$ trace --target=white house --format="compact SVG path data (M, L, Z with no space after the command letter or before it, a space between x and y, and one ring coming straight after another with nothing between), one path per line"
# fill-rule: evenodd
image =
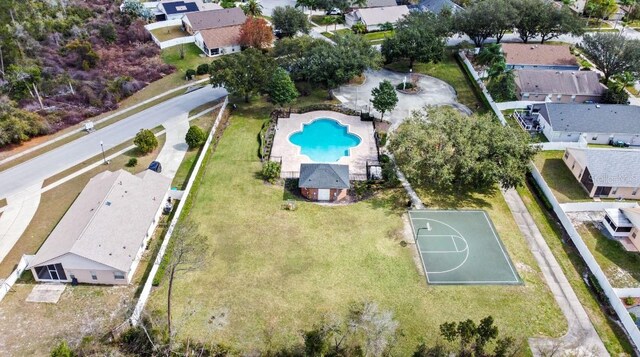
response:
M602 222L604 227L612 237L617 238L628 239L631 244L636 248L636 251L640 251L640 207L636 206L631 208L625 208L617 209L613 208L605 210L605 215ZM626 248L628 244L622 244Z
M140 259L153 232L167 200L171 179L148 169L136 176L123 170L114 172L106 171L95 176L88 183L30 262L29 266L35 279L40 282L72 282L113 285L130 283Z
M357 9L345 15L345 24L350 27L359 22L365 23L368 31L376 31L380 30L380 25L387 23L395 24L400 19L409 14L408 6L403 5L399 6L380 7L370 8L365 8Z
M550 142L577 142L582 135L587 143L598 144L607 144L611 141L623 141L631 145L640 145L640 107L629 105L605 104L548 103L530 105L527 111L519 113L536 122L539 127Z
M246 20L246 16L241 8L235 7L233 8L212 10L186 14L182 19L183 26L188 33L194 36L195 43L206 55L211 57L240 51L241 47L239 42L241 26Z

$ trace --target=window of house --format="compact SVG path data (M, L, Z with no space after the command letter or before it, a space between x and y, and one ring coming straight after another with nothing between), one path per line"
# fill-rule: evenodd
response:
M620 228L616 229L616 232L631 232L632 228L633 227L618 227Z
M522 97L525 98L529 98L530 94L528 93L523 93Z
M636 195L638 191L638 188L636 188L632 191L632 195Z
M613 223L608 215L605 215L605 220L614 231L618 230L617 229L617 226Z
M575 167L575 161L572 165L571 169L572 171Z
M39 280L67 280L65 272L61 264L59 262L58 264L54 264L43 266L35 267L36 274Z
M596 136L594 136L593 135L592 140L597 140L598 138L597 134Z
M614 187L612 190L611 194L615 194L614 195L617 193L618 187Z
M92 280L97 280L97 275L95 271L92 271L90 272Z
M569 156L568 152L565 152L564 157L566 160Z
M583 172L581 172L578 177L578 179L581 179L582 173Z
M114 272L114 279L117 280L124 280L125 278L125 277L124 273L120 272Z

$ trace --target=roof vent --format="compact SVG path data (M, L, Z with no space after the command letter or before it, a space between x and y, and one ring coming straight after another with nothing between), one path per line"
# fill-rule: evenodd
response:
M105 203L107 206L111 206L111 202L110 201L106 201Z
M600 108L600 105L596 105L596 108Z

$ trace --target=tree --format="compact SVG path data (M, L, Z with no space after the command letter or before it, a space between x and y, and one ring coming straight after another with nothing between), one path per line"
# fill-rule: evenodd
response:
M159 144L157 139L153 132L147 129L141 129L136 135L134 139L134 143L138 149L142 154L147 154L151 152L156 148L157 148Z
M373 107L381 113L381 120L383 117L385 112L391 111L397 106L398 98L395 89L391 83L387 80L383 80L378 87L372 89L372 103Z
M594 63L599 70L602 71L607 81L612 76L623 72L640 73L640 40L629 40L622 36L612 33L597 33L595 34L588 34L583 37L582 47L585 53Z
M434 14L427 12L410 12L407 16L397 22L394 36L386 38L382 45L381 51L387 62L391 62L400 59L407 59L411 69L415 61L426 62L436 62L442 59L444 53L445 41L444 32L438 25L437 18Z
M394 26L393 23L389 22L385 22L379 26L379 29L382 31L392 31L394 30Z
M305 76L312 82L325 84L330 89L346 83L354 77L361 75L366 70L372 68L379 68L381 60L379 53L366 40L359 36L348 33L344 35L338 35L334 37L335 46L325 42L321 45L317 45L311 48L305 55L303 64Z
M308 55L314 47L320 47L324 48L328 45L326 41L308 36L299 36L291 38L287 37L276 42L273 51L273 55L280 66L289 71L291 77L295 80L309 80L308 65Z
M352 25L351 30L356 34L363 34L367 32L367 26L361 21L359 21Z
M300 95L296 89L295 86L288 73L283 68L277 68L274 72L268 84L267 91L273 103L280 106L291 103Z
M496 63L502 62L506 61L504 55L502 52L501 45L497 44L488 44L482 48L476 57L476 61L481 65L490 66Z
M262 5L256 0L249 0L248 2L240 6L244 13L248 16L257 17L262 16L263 12L263 5Z
M595 17L599 19L606 19L615 14L618 8L617 4L615 0L587 0L589 6L585 7L590 18L591 17Z
M209 73L209 64L205 63L203 63L197 66L196 73L198 75L203 75Z
M324 16L321 21L321 24L326 26L325 31L328 32L328 26L333 24L337 24L338 20L338 17L334 16Z
M70 54L68 53L75 54L76 58L75 61L76 67L84 69L85 71L96 66L99 59L98 55L93 49L91 43L85 40L76 39L71 41L65 45L64 49L65 53Z
M585 22L580 18L567 6L557 7L552 3L546 3L544 9L541 13L541 20L539 24L537 32L541 38L541 43L551 39L556 38L563 34L570 33L576 36L582 35L584 32Z
M275 63L273 59L263 54L260 50L250 48L234 55L225 56L218 60L212 62L210 66L210 83L214 86L223 86L232 94L244 97L245 102L249 102L250 97L255 94L262 93L275 68Z
M475 3L464 11L460 11L454 14L454 29L458 32L466 34L472 39L477 48L482 46L487 39L492 36L496 37L498 44L506 32L514 28L518 14L516 8L512 5L511 1L503 0L487 0Z
M458 322L446 322L440 325L440 334L446 341L451 342L458 340L459 344L458 352L453 354L458 356L474 356L478 357L482 356L505 357L511 355L515 355L517 351L514 346L512 337L498 338L498 328L494 325L494 321L491 316L487 316L480 321L477 325L474 321L469 319ZM415 357L428 356L447 356L452 355L452 353L443 348L436 349L437 354L419 354L417 352L426 348L419 348L414 355ZM485 352L487 344L495 340L493 354Z
M145 20L149 20L154 17L150 9L145 7L139 0L124 0L122 4L122 13L130 16L133 18L142 18Z
M569 8L565 6L558 8L554 3L543 0L517 0L512 3L519 15L515 25L520 37L524 43L528 43L529 39L538 36L542 36L542 43L547 40L557 37L562 34L570 33L576 35L581 35L584 30L584 25L583 21L573 14Z
M627 104L629 99L629 94L622 88L615 88L615 86L609 86L604 92L601 99L603 103L612 104Z
M176 274L183 273L195 270L203 266L207 260L208 250L208 246L207 237L199 233L199 225L188 218L178 223L172 234L172 239L170 245L168 262L166 270L168 274L167 305L167 328L170 345L173 337L172 325L171 306L172 291Z
M270 46L274 39L273 31L265 19L256 17L249 16L241 27L239 42L243 47L249 47L261 49L264 49Z
M205 143L207 135L200 127L193 125L189 129L185 137L185 140L189 148L191 149L202 146Z
M281 170L281 166L280 162L272 161L266 161L263 165L261 172L262 178L266 181L273 184L277 181L280 176Z
M276 30L279 31L282 36L291 37L300 32L307 34L309 32L310 28L307 18L303 11L289 6L281 7L279 6L274 9L272 15L272 22Z
M309 9L311 16L311 11L317 7L317 0L296 0L295 8L299 8L300 7L304 8Z
M347 324L350 328L357 339L364 341L363 346L365 356L383 356L394 341L399 324L393 318L393 313L390 311L381 311L376 303L372 302L364 302L366 303L356 304L351 307L349 311Z
M521 129L502 125L492 117L475 114L469 117L450 107L428 107L414 113L394 132L388 145L395 158L398 165L412 183L443 191L469 191L490 189L498 182L504 188L514 187L523 183L529 162L538 149L529 145L530 138Z

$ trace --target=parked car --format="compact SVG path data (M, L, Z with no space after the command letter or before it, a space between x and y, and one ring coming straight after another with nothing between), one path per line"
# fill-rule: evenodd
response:
M625 142L620 140L616 141L610 140L609 145L616 147L620 147L624 148L629 147L629 143L627 143Z
M152 161L149 166L148 169L154 171L158 173L161 173L162 171L162 165L157 161Z
M339 9L335 8L329 10L327 10L326 14L329 15L341 15L341 11Z

